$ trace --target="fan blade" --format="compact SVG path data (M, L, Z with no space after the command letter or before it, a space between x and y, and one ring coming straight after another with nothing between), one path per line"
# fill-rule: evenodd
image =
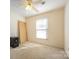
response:
M32 0L24 0L24 4L25 3L31 4L32 2Z
M27 6L27 3L21 3L20 6L24 8Z
M32 0L26 0L30 3L32 3Z
M23 0L24 3L21 4L25 7L29 4L30 5L32 5L32 0Z
M23 3L22 3L25 7L29 2L27 0L23 0Z
M41 0L37 0L32 2L34 3L32 4L39 4L45 1Z
M32 5L32 9L36 11L36 12L40 12L33 6Z

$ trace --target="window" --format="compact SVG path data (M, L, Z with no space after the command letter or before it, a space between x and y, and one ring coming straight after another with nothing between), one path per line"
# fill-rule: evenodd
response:
M38 20L36 22L36 38L45 39L47 39L47 35L48 23L46 18Z

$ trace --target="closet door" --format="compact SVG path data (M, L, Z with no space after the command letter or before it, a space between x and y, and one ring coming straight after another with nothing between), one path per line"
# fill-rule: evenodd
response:
M26 27L26 23L21 21L18 21L18 27L19 33L20 43L22 44L26 42L27 40L27 34Z

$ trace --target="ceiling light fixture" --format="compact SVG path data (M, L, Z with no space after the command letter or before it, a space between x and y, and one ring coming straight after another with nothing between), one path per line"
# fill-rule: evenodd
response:
M26 10L35 10L33 11L39 12L39 10L33 5L38 4L39 4L39 3L43 5L45 4L45 1L41 0L36 1L38 0L34 0L37 2L33 2L33 0L24 0L24 5Z
M31 5L27 5L25 9L27 10L31 10L32 8L32 6Z

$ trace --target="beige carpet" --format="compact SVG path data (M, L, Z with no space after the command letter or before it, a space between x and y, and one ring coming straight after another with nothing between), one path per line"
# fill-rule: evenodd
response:
M17 48L11 48L10 56L11 54L10 59L68 59L64 51L64 50L56 48L54 48L42 45L33 43L28 43L27 41L27 43L22 46L21 46Z

